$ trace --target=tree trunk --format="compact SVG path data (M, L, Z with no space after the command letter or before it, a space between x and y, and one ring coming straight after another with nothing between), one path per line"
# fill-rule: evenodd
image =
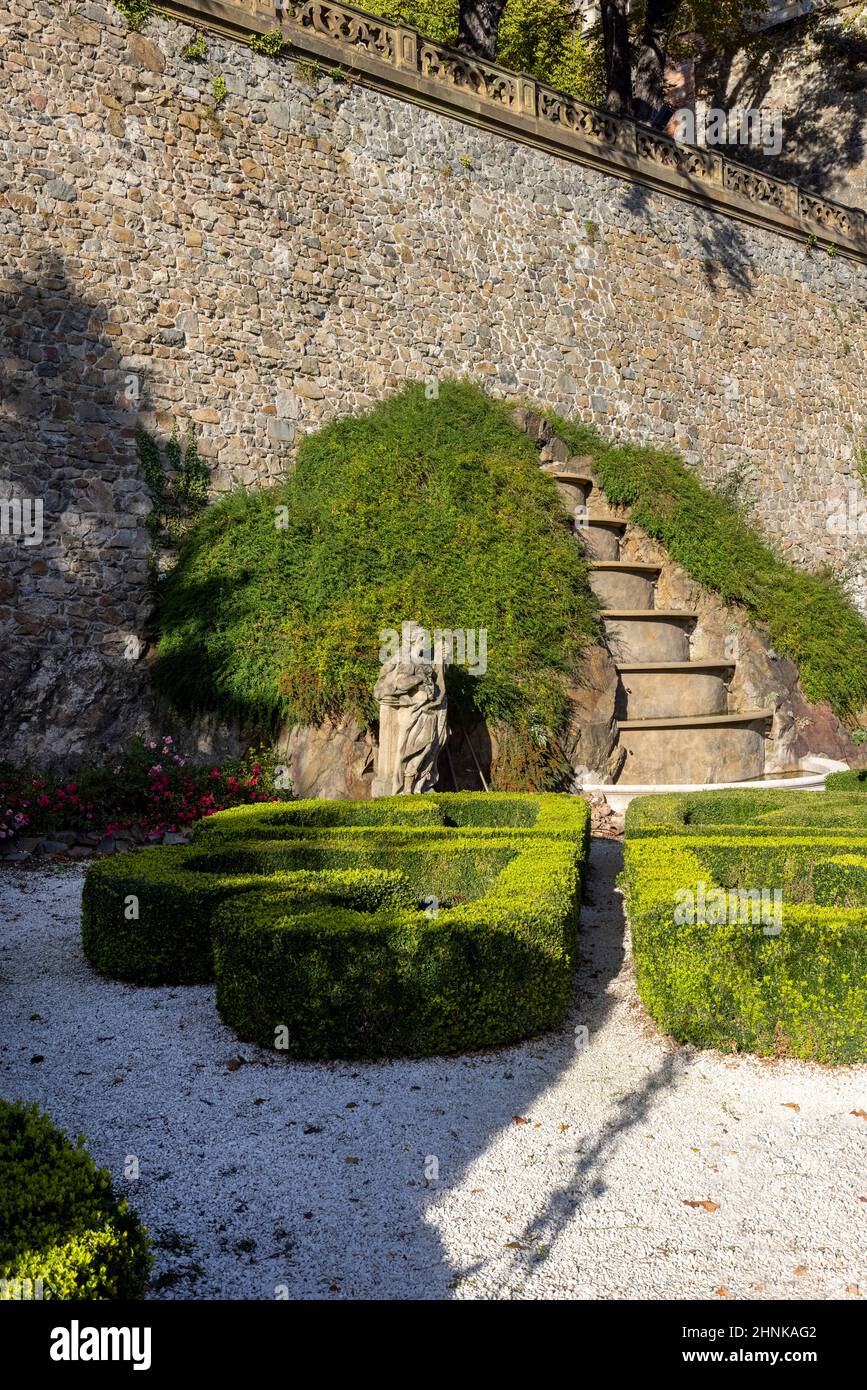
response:
M495 56L500 20L507 0L460 0L458 47L480 58L493 60Z
M615 115L626 116L631 115L632 103L632 86L627 9L627 0L601 0L601 10L606 80L606 108Z
M644 27L635 69L634 88L634 112L635 118L648 124L663 126L670 117L672 109L664 102L664 78L667 44L672 23L679 6L679 0L647 0Z

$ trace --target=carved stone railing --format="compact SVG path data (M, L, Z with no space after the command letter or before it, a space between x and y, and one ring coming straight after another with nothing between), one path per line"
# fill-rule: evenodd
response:
M649 127L614 116L533 79L426 38L411 27L389 23L356 8L329 0L305 0L291 7L262 0L158 0L163 13L238 38L280 30L296 55L342 69L363 83L589 166L623 178L854 258L867 261L867 215L703 147L684 145Z

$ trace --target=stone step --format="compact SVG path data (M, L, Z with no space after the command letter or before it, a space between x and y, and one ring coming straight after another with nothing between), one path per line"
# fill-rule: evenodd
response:
M616 664L619 676L615 713L619 721L644 721L649 719L693 717L728 713L728 687L735 663L681 662L645 662L640 663Z
M657 574L661 573L661 566L628 560L619 560L594 562L589 565L590 571L614 571L618 572L629 571Z
M683 672L717 671L724 669L735 669L736 662L727 660L713 661L653 661L629 663L616 663L616 668L620 673L668 671L676 673Z
M600 615L605 623L614 662L688 662L690 653L687 625L694 624L698 615L693 612L647 608L635 609L605 609Z
M653 609L655 584L660 572L660 567L622 560L596 560L589 565L591 588L607 609Z
M730 714L624 721L619 723L619 741L625 757L618 780L625 784L644 784L711 783L756 780L764 774L766 727L774 713L770 709Z
M774 709L759 710L700 716L673 717L618 721L618 728L622 731L628 731L646 729L671 729L695 727L728 726L748 724L773 718Z
M589 559L601 561L615 560L619 559L621 541L627 522L611 515L587 510L582 514L574 514L574 531L582 546L585 556Z

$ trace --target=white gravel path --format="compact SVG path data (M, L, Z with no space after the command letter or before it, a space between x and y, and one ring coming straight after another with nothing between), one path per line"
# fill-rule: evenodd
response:
M620 846L596 840L575 1014L563 1030L522 1046L452 1059L374 1064L308 1065L286 1062L242 1044L217 1020L211 987L140 989L103 981L85 963L78 938L82 865L0 870L0 1095L38 1101L62 1127L87 1136L90 1149L141 1213L158 1245L155 1298L584 1298L589 1299L714 1297L837 1299L867 1297L867 1119L867 1066L834 1069L682 1051L661 1038L637 1001L625 955L620 899L612 893ZM141 1164L137 1181L123 1177L130 1154ZM439 1179L425 1182L426 1157L438 1160ZM579 1024L590 1028L590 1047L575 1046ZM716 1211L684 1203L716 1202Z

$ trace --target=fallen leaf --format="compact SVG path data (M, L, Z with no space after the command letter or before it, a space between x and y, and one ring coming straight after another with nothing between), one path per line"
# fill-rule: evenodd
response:
M807 1274L807 1267L800 1265L793 1269L793 1274L798 1277L802 1277Z
M344 1159L347 1164L357 1165L361 1160L357 1157L353 1156L349 1156Z
M559 1126L559 1132L563 1133L567 1131L571 1128L571 1125L567 1123L561 1123Z
M783 1104L783 1108L789 1108L793 1110L798 1113L800 1113L800 1107L798 1103L794 1102L787 1102Z
M244 1059L240 1057L231 1059L227 1065L226 1074L233 1073L237 1071L244 1063Z
M716 1296L726 1298L731 1296L730 1292L725 1286L721 1286L714 1291Z
M754 1286L754 1290L760 1293L764 1292L765 1288L764 1284L758 1284Z
M703 1200L694 1200L684 1199L683 1204L692 1208L700 1208L708 1212L714 1212L719 1208L719 1204L707 1199Z
M510 1249L524 1249L525 1247L521 1242L517 1241L512 1241L504 1244L503 1248Z
M867 1203L867 1196L860 1196L859 1195L858 1200L862 1202Z
M258 1106L266 1103L266 1098L256 1098L253 1102L254 1105Z
M851 1294L856 1296L860 1296L860 1289L859 1285L855 1284L847 1284L845 1290L849 1294Z
M345 1108L350 1109L357 1108L358 1102L351 1101L346 1104Z
M519 1126L529 1124L530 1122L529 1118L523 1116L515 1115L512 1117L514 1123Z
M854 1116L867 1120L867 1112L862 1109L856 1109L850 1112Z
M484 1193L484 1189L480 1188L471 1189L471 1193L479 1194Z

